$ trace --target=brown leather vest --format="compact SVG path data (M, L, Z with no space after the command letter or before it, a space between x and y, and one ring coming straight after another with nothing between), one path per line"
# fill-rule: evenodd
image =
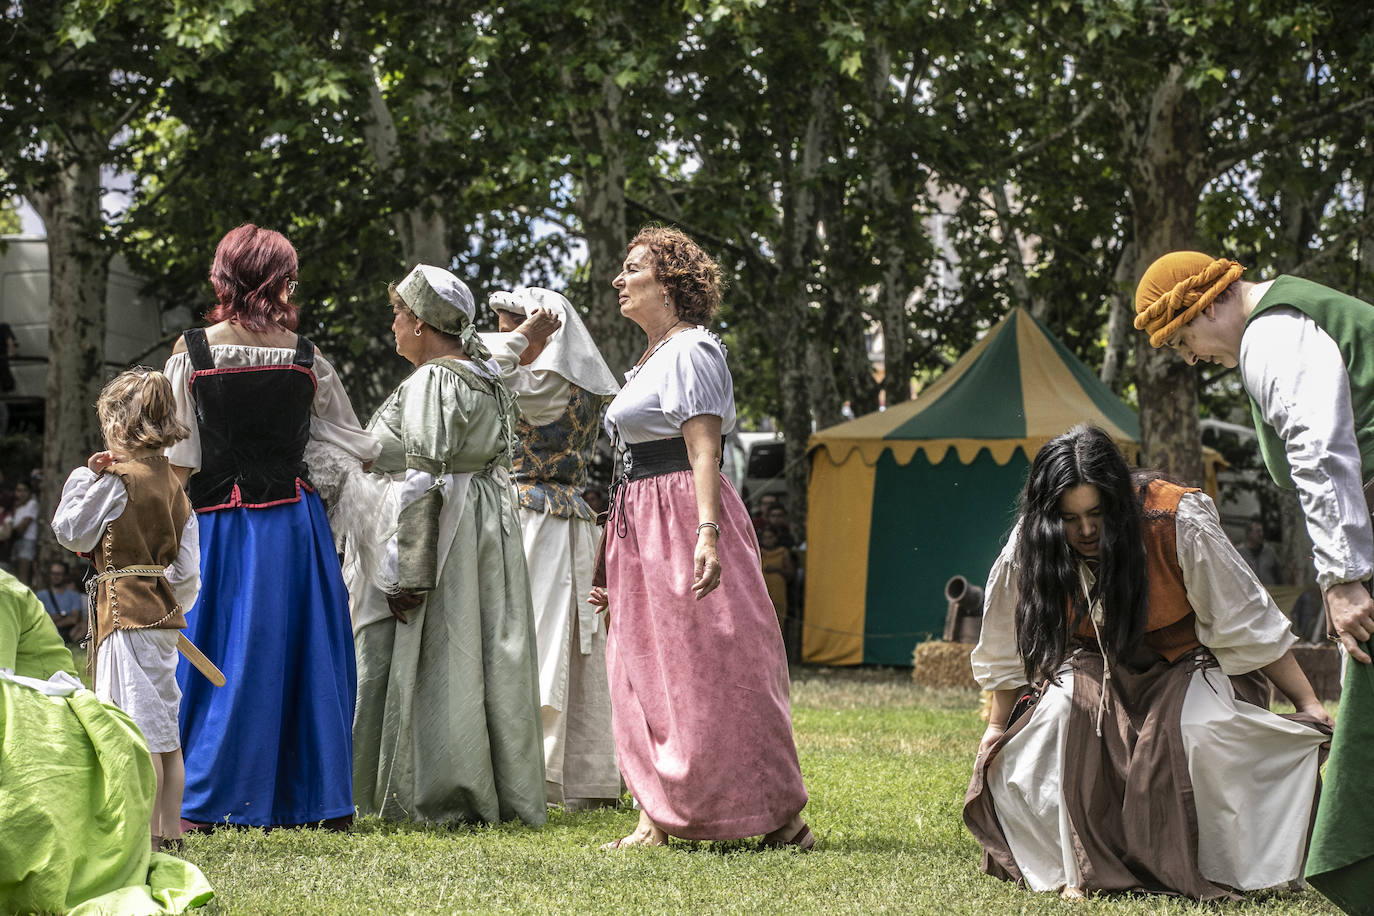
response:
M128 491L128 501L122 514L107 526L91 557L98 575L134 566L168 567L176 560L184 526L193 509L164 455L113 463L105 472L119 476ZM97 582L95 596L96 609L94 643L97 647L115 629L185 629L184 609L177 603L172 587L163 576L123 576Z
M1182 569L1177 558L1176 511L1182 496L1198 489L1181 487L1162 480L1155 480L1148 484L1143 505L1142 534L1145 548L1148 579L1148 608L1144 646L1172 662L1201 645L1196 635L1196 615L1187 598ZM1077 627L1077 636L1093 639L1092 623L1085 617Z

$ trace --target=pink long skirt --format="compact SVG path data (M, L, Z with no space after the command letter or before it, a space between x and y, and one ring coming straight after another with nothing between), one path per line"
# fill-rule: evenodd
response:
M690 470L627 482L607 533L607 579L610 613L607 666L612 702L612 723L619 767L628 786L654 823L671 835L689 839L728 840L764 834L785 825L807 802L791 726L788 669L777 618L762 576L757 541L747 511L732 486L722 477L719 555L723 569L721 585L699 602L691 592L698 509Z

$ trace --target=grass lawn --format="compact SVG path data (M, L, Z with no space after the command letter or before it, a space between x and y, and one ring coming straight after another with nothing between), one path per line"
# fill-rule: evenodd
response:
M978 846L962 825L960 810L982 724L974 691L916 689L905 672L796 669L793 684L794 724L811 801L804 813L820 840L815 852L761 851L753 841L703 845L673 840L668 848L602 852L597 846L632 829L637 817L631 809L552 815L545 829L516 826L444 829L363 819L346 835L309 830L227 831L187 837L185 857L200 866L218 892L206 913L297 914L480 912L557 913L847 913L1338 914L1318 893L1258 895L1241 904L1206 906L1156 897L1108 898L1066 904L1054 895L1038 895L980 874Z

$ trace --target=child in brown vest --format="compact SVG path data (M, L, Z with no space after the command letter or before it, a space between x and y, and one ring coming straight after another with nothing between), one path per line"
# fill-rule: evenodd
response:
M104 387L96 407L106 447L69 475L52 525L61 545L90 556L95 566L88 665L99 699L118 705L135 721L147 741L157 779L157 796L150 823L154 850L179 838L184 775L178 720L181 693L176 680L178 634L199 591L199 547L196 515L162 451L190 434L177 417L171 385L161 372L139 369L124 372Z

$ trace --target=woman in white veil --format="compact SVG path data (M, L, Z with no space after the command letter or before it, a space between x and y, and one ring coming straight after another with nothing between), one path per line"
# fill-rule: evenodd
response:
M519 509L535 614L548 801L574 808L613 803L621 793L611 729L609 692L605 668L606 629L586 598L590 588L598 531L595 515L582 497L605 406L620 388L578 314L564 296L544 288L520 288L491 295L488 305L496 312L501 333L482 335L508 386L518 395L519 414L514 457L514 476L520 495Z

